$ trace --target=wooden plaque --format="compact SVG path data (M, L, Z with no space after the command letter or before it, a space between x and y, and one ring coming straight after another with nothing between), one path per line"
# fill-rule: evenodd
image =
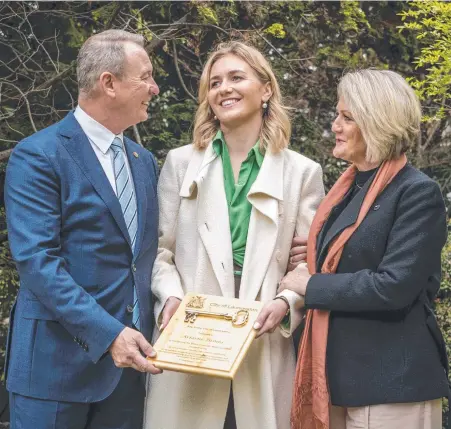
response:
M157 354L156 358L148 358L157 367L162 369L232 379L256 335L253 325L264 303L256 301L246 301L216 296L190 293L185 296L175 314L154 345Z

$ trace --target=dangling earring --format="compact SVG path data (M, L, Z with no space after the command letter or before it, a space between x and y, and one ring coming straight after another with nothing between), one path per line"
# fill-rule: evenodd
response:
M215 114L214 116L214 120L217 120L217 116Z
M268 106L267 102L263 102L262 107L263 109L267 109Z

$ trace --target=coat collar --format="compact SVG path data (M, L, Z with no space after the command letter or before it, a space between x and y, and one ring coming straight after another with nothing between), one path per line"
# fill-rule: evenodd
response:
M258 175L248 194L251 204L254 204L251 199L258 205L259 194L279 200L283 200L283 152L272 153L268 150L266 153ZM180 191L180 196L188 198L192 196L197 187L199 182L203 179L206 167L219 156L214 149L212 142L203 150L194 150L193 156L188 166Z
M210 145L204 150L195 150L188 166L180 193L181 198L197 198L197 229L200 236L221 289L223 296L233 298L234 294L233 259L228 210L225 192L222 162Z
M336 220L330 226L329 230L325 232L324 239L317 257L317 269L321 270L321 266L326 256L329 245L342 231L356 222L359 215L362 204L372 182L376 174L376 171L366 182L364 186L361 189L351 200L338 216ZM327 225L327 220L323 227ZM321 230L320 235L324 234ZM341 203L336 206L337 208Z
M284 160L283 151L276 153L272 153L268 150L265 156L259 173L248 194L248 199L253 206L274 221L277 220L278 212L271 212L267 204L272 200L283 201L283 193L284 179L283 175L284 171Z
M198 230L221 288L224 297L234 297L233 261L228 210L225 194L222 163L211 143L203 151L195 150L188 166L180 191L181 198L198 198L197 214ZM279 223L279 207L283 200L284 172L284 152L274 153L267 151L258 175L248 194L248 199L252 206L241 287L240 298L255 299L260 289L276 245Z
M279 208L283 201L284 173L284 152L273 153L267 151L258 175L248 194L248 199L253 207L251 214L245 256L240 294L240 298L244 299L255 300L261 288L276 245L280 220L279 215Z
M193 154L186 171L179 195L182 197L188 198L192 197L198 186L203 179L205 172L205 170L211 162L218 158L217 154L214 150L211 142L205 149L201 150L194 149Z

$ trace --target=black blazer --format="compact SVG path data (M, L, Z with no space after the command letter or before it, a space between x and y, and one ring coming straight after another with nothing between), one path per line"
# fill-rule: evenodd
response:
M433 180L411 166L406 165L376 200L364 220L345 245L336 274L314 274L309 281L305 298L306 308L331 310L327 352L327 372L332 405L351 407L390 403L426 401L448 395L448 382L444 368L447 363L444 342L431 308L431 304L439 288L441 273L441 251L447 236L445 206L439 187ZM318 271L324 259L329 243L344 229L355 222L365 195L373 179L373 175L333 222L323 236L317 254Z

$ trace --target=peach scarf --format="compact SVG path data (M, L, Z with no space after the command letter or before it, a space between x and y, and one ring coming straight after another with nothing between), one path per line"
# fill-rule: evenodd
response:
M303 337L300 346L295 378L291 416L291 429L329 429L329 414L330 402L326 372L326 352L329 323L329 312L324 310L308 310ZM325 260L321 268L321 273L335 273L345 244L364 219L377 197L407 163L407 159L404 154L396 160L385 161L379 169L363 201L356 223L343 230L330 246ZM357 171L356 167L352 164L341 176L319 206L311 226L308 240L307 263L310 274L316 274L316 250L317 238L332 209L341 201L352 185Z

